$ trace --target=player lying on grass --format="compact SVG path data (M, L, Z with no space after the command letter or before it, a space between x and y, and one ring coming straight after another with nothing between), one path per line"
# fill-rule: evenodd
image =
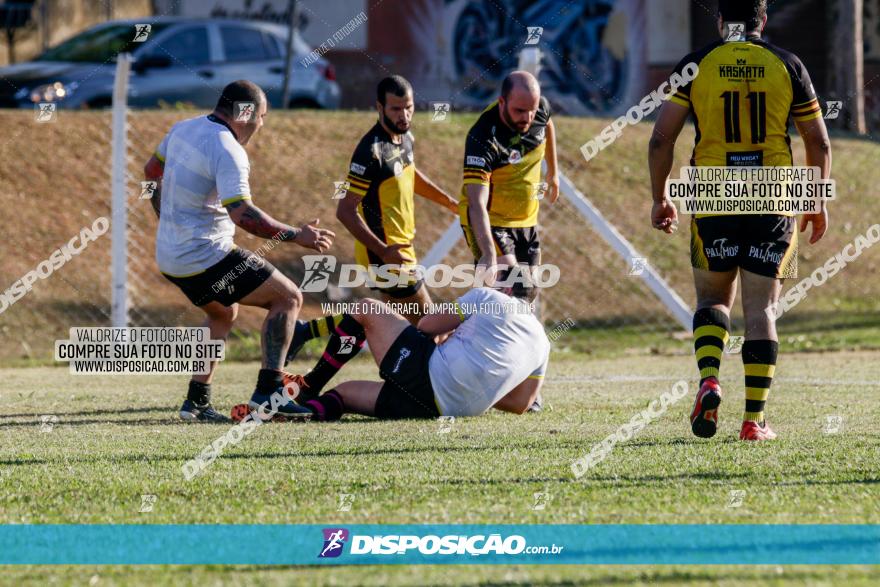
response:
M146 179L161 182L161 190L154 193L152 203L159 220L156 244L156 261L162 275L177 286L193 304L205 312L212 340L226 339L236 317L239 304L264 308L267 312L262 331L262 362L253 399L263 401L284 385L282 367L303 298L295 284L265 260L235 245L233 240L236 225L258 237L289 242L322 252L332 245L333 232L317 228L317 219L298 228L277 221L252 203L249 182L250 165L245 148L261 128L267 111L266 95L258 86L246 80L240 80L225 86L214 112L174 124L144 168ZM185 421L228 421L211 406L211 382L216 365L214 360L207 375L192 375L187 396L178 414ZM240 112L234 111L243 104L247 108Z
M312 420L335 421L347 412L387 419L481 415L491 408L522 414L531 406L541 387L549 359L550 343L528 300L511 296L512 289L475 288L458 299L449 311L430 314L422 318L416 328L401 316L390 312L384 302L368 299L360 301L358 312L344 315L334 330L323 354L313 369L304 376L296 375L293 379L300 389L296 401L279 407L278 414L296 416L301 404L312 412ZM320 395L329 381L363 346L367 341L383 381L347 381ZM232 418L240 422L257 405L241 405L233 409ZM436 345L435 337L444 342Z

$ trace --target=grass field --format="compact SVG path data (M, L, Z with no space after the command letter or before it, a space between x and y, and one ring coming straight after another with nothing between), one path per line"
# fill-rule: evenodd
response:
M768 407L768 418L781 437L773 443L754 445L736 441L743 401L740 357L728 356L721 370L726 392L719 435L709 442L691 437L687 421L692 392L580 480L572 478L570 464L681 378L694 385L692 360L683 356L592 358L574 352L554 355L545 393L550 410L522 417L495 413L479 418L457 420L449 433L442 434L436 421L378 422L352 416L336 424L280 424L263 427L224 454L205 474L187 483L179 467L227 429L218 425L185 425L175 420L186 377L74 377L61 368L6 369L0 410L0 523L241 523L243 513L257 523L880 523L880 387L880 353L874 351L783 354ZM455 567L314 569L146 567L5 568L0 582L35 584L188 584L193 583L383 585L467 584L664 585L872 585L880 581L880 569L867 567ZM250 363L221 364L215 386L215 402L225 410L248 395L258 365ZM375 378L375 366L361 357L348 366L342 377ZM157 496L152 513L139 513L144 494ZM51 431L41 430L40 414L59 417ZM338 511L341 493L354 495L350 511ZM533 510L535 492L548 494L544 510ZM836 433L827 432L830 415L842 423ZM731 491L745 490L740 506L731 501Z
M677 325L567 202L541 209L544 260L564 267L562 282L545 296L546 327L570 316L579 326L555 341L544 413L519 418L498 413L458 421L444 434L436 421L383 423L352 417L340 423L267 425L225 452L204 475L187 483L180 468L228 427L183 425L176 417L187 377L72 377L64 367L50 367L54 340L67 337L68 327L109 324L109 239L99 242L0 316L0 417L0 523L242 523L338 523L880 523L880 298L876 295L880 257L876 246L780 320L782 355L767 413L780 438L771 444L747 445L736 440L744 400L740 356L728 356L721 372L727 394L719 436L708 442L692 438L687 421L694 391L578 481L569 465L681 379L695 384L691 339ZM0 584L485 585L878 585L878 567L346 567L330 569L249 567L3 568ZM27 272L94 218L109 214L109 172L105 165L82 165L82 152L95 161L109 161L109 112L64 112L55 125L33 125L30 112L0 112L10 136L0 143L0 199L14 203L17 215L5 241L16 254L0 255L1 288ZM251 150L255 199L269 212L291 222L318 217L339 235L332 253L345 262L352 256L352 241L334 218L333 182L344 178L353 145L375 120L370 112L274 112ZM646 149L651 123L636 125L588 165L578 148L611 121L558 117L560 167L691 305L694 301L686 227L668 239L647 226L650 204ZM868 228L880 212L880 200L870 197L880 180L878 143L847 137L833 138L839 199L831 205L831 231L820 244L799 249L803 277ZM202 317L156 272L152 254L156 220L146 201L130 209L133 319L136 326L196 325ZM433 124L420 112L415 125L418 166L454 195L460 190L463 137L476 114L454 114L448 124ZM249 396L257 368L259 311L243 310L215 385L215 403L224 410ZM132 182L170 125L197 112L133 112L130 153ZM418 201L416 247L423 255L452 219L445 211ZM302 275L301 249L278 247L267 258L298 283ZM364 358L347 366L344 378L375 378L375 368ZM678 145L675 168L686 163L694 136L688 127ZM321 296L306 295L305 318L316 317ZM263 241L239 233L238 244L257 250ZM446 262L470 262L468 251L459 246ZM143 495L157 496L152 512L140 513ZM354 496L350 511L339 511L340 493ZM544 510L532 509L538 491L547 497ZM741 334L741 312L733 310L734 334ZM50 432L41 423L41 416L58 417ZM793 140L796 161L804 161L801 141ZM829 418L842 426L829 434Z

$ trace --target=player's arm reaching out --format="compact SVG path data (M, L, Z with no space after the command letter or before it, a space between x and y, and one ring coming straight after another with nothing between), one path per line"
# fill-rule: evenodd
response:
M464 319L462 315L454 311L448 310L426 315L419 320L417 328L424 333L443 339L450 334L461 324Z
M154 154L144 167L144 176L146 181L155 181L157 186L151 198L151 204L158 219L160 215L161 201L161 190L162 178L164 174L164 162Z
M673 102L668 101L662 106L649 143L649 167L651 179L653 202L651 217L653 227L668 234L673 233L677 227L677 211L671 200L666 196L665 185L671 171L674 157L675 143L688 117L689 109Z
M557 162L557 157L555 127L552 119L547 122L546 129L546 137L545 160L547 166L547 170L545 178L548 188L548 201L552 204L557 201L559 194L559 182Z
M418 195L439 204L449 210L454 214L458 214L458 201L440 188L416 167L415 172L414 192Z
M391 265L401 265L410 264L415 261L402 253L401 249L409 247L411 243L386 244L371 230L358 212L358 205L363 197L348 190L345 197L338 202L336 217L357 240L382 259L384 263Z
M261 238L295 242L304 247L322 252L328 249L332 244L332 240L335 236L334 232L324 229L318 228L319 220L315 219L298 228L279 222L256 206L248 199L243 199L227 204L226 208L233 222L247 232Z
M831 146L826 126L822 117L807 121L795 121L796 127L804 142L807 166L821 168L821 179L830 179L832 161ZM804 232L809 224L813 224L809 243L814 244L824 236L828 226L828 214L826 204L823 200L821 212L813 214L804 214L801 220L800 231Z

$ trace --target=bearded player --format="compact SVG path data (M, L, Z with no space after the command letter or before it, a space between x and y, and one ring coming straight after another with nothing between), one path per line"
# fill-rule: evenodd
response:
M541 262L541 250L537 226L540 200L547 198L551 204L557 200L559 192L554 124L550 119L550 106L534 76L526 71L514 71L504 79L498 100L485 109L468 133L465 145L462 198L459 208L461 225L468 245L478 266L490 272L498 268L498 279L503 283L510 275L511 269L522 263L530 269ZM541 185L541 161L547 162L546 186ZM524 284L519 280L513 287L524 288Z
M352 155L347 180L349 185L346 196L338 202L337 217L355 238L355 261L368 270L372 267L390 265L406 276L408 267L418 263L413 243L416 231L414 195L418 195L445 208L454 214L458 209L458 202L435 184L414 164L414 137L411 131L414 102L412 86L403 76L395 75L379 81L375 106L379 119L361 139ZM381 299L419 308L416 312L406 313L406 318L415 324L431 302L423 280L414 274L390 284L371 274Z

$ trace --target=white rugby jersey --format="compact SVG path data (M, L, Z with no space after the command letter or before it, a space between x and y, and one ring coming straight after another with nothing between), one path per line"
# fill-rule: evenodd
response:
M156 242L156 258L160 271L173 277L185 277L200 273L221 260L233 249L235 226L226 209L226 205L251 197L249 182L249 161L246 151L237 141L230 128L221 120L210 115L186 120L175 124L158 147L156 155L165 165L162 183L160 219Z
M530 310L527 303L490 288L474 288L457 300L460 316L463 321L445 343L438 346L429 358L429 374L439 412L445 416L474 416L484 413L525 379L531 377L540 378L544 376L549 361L550 343L541 324Z

